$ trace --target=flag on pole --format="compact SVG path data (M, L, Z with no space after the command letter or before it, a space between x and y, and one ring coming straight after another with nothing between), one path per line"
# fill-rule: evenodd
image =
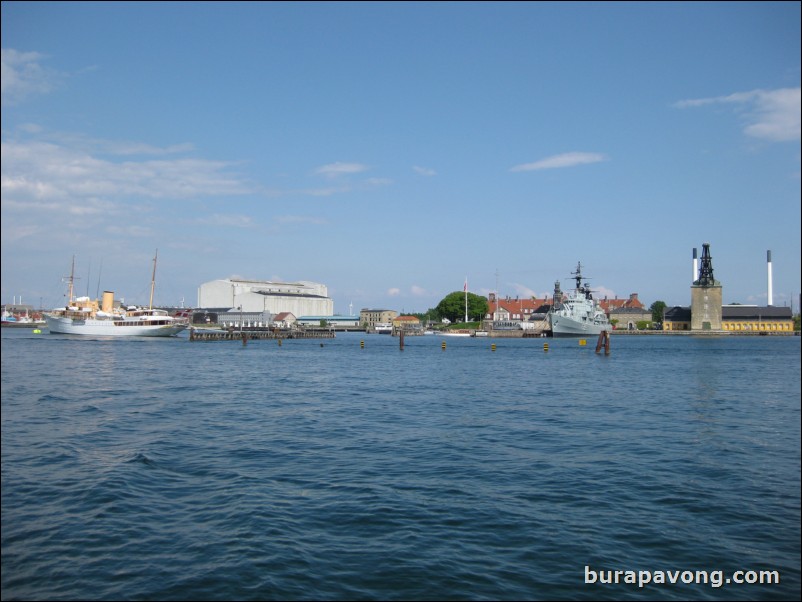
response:
M466 276L464 287L464 292L467 292L468 290L467 278Z

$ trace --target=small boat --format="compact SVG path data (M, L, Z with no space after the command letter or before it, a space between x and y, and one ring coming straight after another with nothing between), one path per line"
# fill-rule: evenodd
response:
M458 330L444 330L438 333L444 336L461 337L468 337L472 336L472 331L464 329L460 329Z
M88 297L73 298L74 280L74 257L69 281L68 304L63 308L59 308L45 314L48 330L53 334L64 334L98 336L132 336L163 337L174 336L190 326L187 318L170 316L166 310L152 308L155 283L156 259L155 257L151 287L150 307L146 308L131 306L123 309L114 307L114 292L104 291L101 301L93 300Z
M4 308L1 321L3 325L14 325L31 324L35 321L28 316L15 315L14 313L8 311L7 308Z
M391 323L376 323L373 327L373 332L379 334L392 334L393 328Z
M19 305L17 305L17 299L15 295L13 305L9 306L8 304L3 306L2 315L0 322L3 326L21 326L34 324L35 321L29 315L27 306L22 306L22 297L19 298ZM24 311L24 316L21 310L22 308Z
M610 331L612 327L606 315L598 303L592 296L590 289L583 283L584 278L581 273L581 264L578 262L576 271L572 275L576 282L575 290L563 296L559 288L559 282L555 283L555 295L554 306L548 315L553 337L588 336L597 335L604 331Z

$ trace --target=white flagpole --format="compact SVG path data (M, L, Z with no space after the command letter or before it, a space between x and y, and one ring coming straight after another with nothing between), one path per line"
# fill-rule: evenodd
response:
M468 306L467 291L468 293L467 275L466 277L464 286L465 300L465 318L464 320L466 324L468 321Z

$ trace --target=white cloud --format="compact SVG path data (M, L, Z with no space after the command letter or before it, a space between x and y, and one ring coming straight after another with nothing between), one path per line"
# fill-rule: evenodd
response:
M23 225L15 224L15 227L2 228L2 238L4 244L8 244L15 243L29 237L33 237L39 235L43 229L40 224L33 224Z
M513 167L509 170L513 172L524 171L530 171L568 167L599 162L607 160L605 155L598 153L576 152L571 152L562 154L551 156L532 163L522 164Z
M40 62L45 56L36 52L22 52L12 49L4 49L0 50L0 94L3 105L15 105L32 95L49 93L58 82L62 76L55 71L41 67Z
M437 172L433 169L417 166L413 166L413 170L420 175L431 177L437 175Z
M550 294L546 295L539 294L535 291L524 285L517 283L512 283L512 287L520 298L528 299L534 297L538 298L542 298L545 296L550 296Z
M324 165L318 168L313 172L316 174L331 178L358 173L366 171L368 167L362 164L356 163L351 163L335 162L335 163Z
M10 199L20 201L37 199L43 201L84 204L87 198L101 198L109 201L129 196L154 199L182 199L202 197L242 195L254 192L253 187L236 175L228 172L232 165L228 162L186 158L115 162L99 158L94 153L49 142L31 141L16 143L2 143L2 171L0 175L0 184L4 201Z
M707 98L683 100L673 104L677 108L693 108L716 104L735 104L739 110L744 110L743 118L746 123L743 130L746 135L757 138L774 142L800 140L800 113L802 109L800 87L771 90L755 90L735 93L725 96Z
M296 190L279 191L276 195L295 194L306 195L316 197L321 197L330 196L348 191L351 188L345 187L329 187L327 188L311 188Z
M227 227L246 228L254 227L253 221L250 216L235 214L214 214L196 219L196 223L208 225Z
M124 237L145 238L153 236L153 229L146 227L132 224L125 226L111 226L106 228L106 232L117 237L126 236Z
M612 299L617 298L617 293L611 289L610 289L601 285L597 287L591 287L593 296L597 299L601 300L605 298Z
M182 143L161 147L137 141L124 141L100 139L88 136L80 133L59 131L47 131L39 125L34 123L24 123L16 127L19 133L30 135L30 141L48 142L57 146L85 152L94 155L105 155L124 156L143 155L160 156L187 153L195 150L194 144L188 143Z
M394 297L400 295L400 289L398 288L389 288L386 294L389 296Z
M369 178L364 182L366 186L372 187L387 186L393 184L393 180L388 178Z
M423 288L416 285L412 285L410 290L412 295L418 297L425 297L430 295L427 290Z
M194 146L189 143L185 143L173 145L164 148L137 142L127 142L123 143L109 142L107 145L107 151L114 154L121 155L163 155L189 152L194 150Z

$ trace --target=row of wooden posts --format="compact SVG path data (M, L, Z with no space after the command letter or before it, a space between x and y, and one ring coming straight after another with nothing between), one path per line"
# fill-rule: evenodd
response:
M598 355L603 347L606 355L610 355L610 336L608 331L605 330L600 333L595 350ZM404 334L402 330L399 337L399 346L400 350L404 351ZM445 341L442 341L441 345L441 349L445 351L447 346ZM549 349L548 343L544 343L543 349L546 353ZM586 345L586 339L580 339L579 344L582 346ZM491 346L491 351L496 352L496 345L494 342ZM364 341L361 341L361 348L364 348Z
M289 336L281 337L271 332L266 331L254 332L244 331L240 332L232 331L212 331L196 332L193 328L190 332L190 341L212 341L241 339L243 346L247 345L248 340L252 338L261 339L277 339L280 347L283 338L334 338L334 332L329 335L319 331L305 335L299 333ZM610 354L610 336L607 330L600 332L595 350L598 355L603 347L606 356ZM404 351L404 334L402 330L399 337L399 349ZM549 344L544 342L543 347L544 352L549 351ZM586 345L586 339L579 339L580 346ZM442 340L441 349L446 350L446 342ZM496 352L496 345L494 342L491 346L491 351ZM361 348L365 348L364 339L360 343Z

